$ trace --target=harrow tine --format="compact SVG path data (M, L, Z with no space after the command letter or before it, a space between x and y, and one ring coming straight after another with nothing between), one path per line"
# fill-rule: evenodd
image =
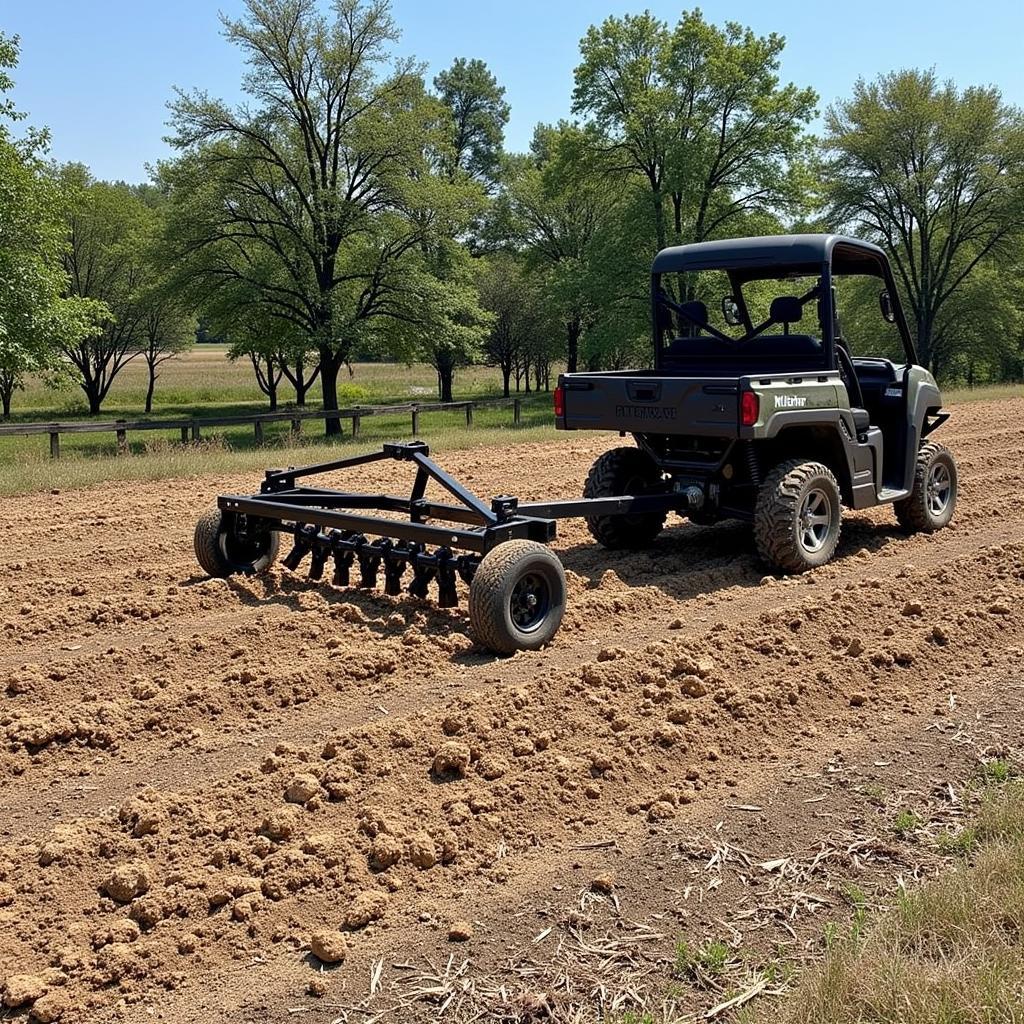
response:
M304 558L311 550L313 546L313 541L317 532L316 528L306 525L301 525L296 529L294 546L287 556L283 560L284 566L290 570L296 570Z
M404 552L401 556L391 553L387 554L384 559L385 589L385 594L392 596L398 596L402 590L401 580L406 567Z
M330 554L329 537L323 533L317 533L316 542L311 549L311 561L308 578L315 581L322 579L326 563Z
M350 586L350 571L354 558L354 554L351 550L337 551L334 552L334 566L333 584L337 586Z
M413 561L413 577L406 589L410 595L424 599L428 598L429 585L437 572L437 566L429 564L423 565L417 561Z
M360 580L358 586L365 589L371 589L376 586L377 576L383 556L380 552L380 542L368 546L370 550L365 546L360 548L357 555L360 571Z
M449 548L439 548L436 554L437 561L438 597L439 608L458 607L458 599L456 587L456 576L455 557Z

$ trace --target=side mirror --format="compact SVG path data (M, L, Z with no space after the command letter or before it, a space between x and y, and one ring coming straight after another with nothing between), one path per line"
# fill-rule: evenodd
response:
M895 323L896 318L890 294L887 290L882 290L879 296L880 307L883 318L890 323Z
M739 305L732 295L727 295L722 298L721 307L724 320L728 325L733 327L740 326L742 322Z

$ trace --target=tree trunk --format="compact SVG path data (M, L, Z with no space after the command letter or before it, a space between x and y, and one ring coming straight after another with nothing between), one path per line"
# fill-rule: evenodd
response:
M320 361L320 371L323 403L323 410L332 411L339 409L338 400L337 379L341 368L342 362L331 348L322 345L319 349ZM340 436L342 432L340 419L325 419L325 436Z
M577 372L579 349L579 342L582 331L582 326L579 317L574 316L568 321L567 328L567 372L572 373Z
M510 397L511 366L502 366L503 386L503 396L506 398Z
M10 419L12 392L5 388L0 395L0 399L2 399L2 418L6 420Z
M453 380L455 368L453 364L445 362L441 365L438 370L440 402L453 402Z
M94 416L100 414L101 410L101 404L102 400L96 388L91 386L85 389L89 406L89 414Z
M148 385L145 403L145 414L152 414L153 399L155 388L156 372L154 363L147 360L148 372Z

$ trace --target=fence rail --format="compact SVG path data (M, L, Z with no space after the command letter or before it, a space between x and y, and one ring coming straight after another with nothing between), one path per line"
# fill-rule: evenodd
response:
M362 420L369 417L406 414L410 415L412 435L418 434L421 413L463 410L467 427L472 427L474 409L485 407L512 407L514 425L521 424L522 402L520 398L444 403L408 403L391 406L363 406L337 410L292 410L236 416L202 417L100 421L34 422L0 425L0 437L49 434L51 458L60 458L60 435L82 433L115 433L119 452L128 452L128 432L159 430L180 431L181 443L200 441L205 428L253 424L256 445L262 444L264 439L264 424L290 421L292 433L300 435L303 422L309 420L349 421L351 437L359 437Z

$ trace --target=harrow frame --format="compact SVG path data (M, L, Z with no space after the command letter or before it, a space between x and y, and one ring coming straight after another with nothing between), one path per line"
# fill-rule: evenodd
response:
M630 496L522 503L515 497L500 494L488 504L434 463L424 442L385 443L380 451L299 467L267 470L258 495L222 495L218 498L213 548L203 519L197 529L197 554L203 567L216 574L257 571L276 555L277 536L290 534L295 542L282 564L295 571L308 554L310 579L321 580L329 559L334 562L334 584L372 588L383 570L386 594L397 595L405 591L425 599L432 580L438 584L438 603L442 608L458 605L457 577L470 585L470 616L478 635L487 634L485 644L500 653L541 645L558 628L565 602L564 572L556 556L543 546L555 539L557 518L635 514L685 509L687 493L671 492ZM416 471L408 496L320 488L304 483L308 478L388 460L410 463ZM434 480L455 499L449 503L427 499L425 489ZM473 584L483 563L487 580ZM411 567L412 580L403 589L402 576ZM542 609L534 623L529 609ZM518 541L518 548L501 547Z
M305 525L395 539L415 544L436 544L485 554L501 543L518 538L547 543L556 538L556 519L589 516L675 510L686 506L686 497L679 493L523 503L507 494L492 498L489 506L435 463L425 442L385 443L380 451L305 466L267 470L259 494L251 496L221 495L217 504L224 513L245 519L236 526L243 533L258 526L299 533ZM299 479L389 460L412 462L417 470L409 497L381 493L351 492L297 485ZM457 500L458 504L429 501L424 496L429 480L437 482ZM407 514L408 519L360 514L353 509ZM428 519L460 525L452 526L427 524Z

